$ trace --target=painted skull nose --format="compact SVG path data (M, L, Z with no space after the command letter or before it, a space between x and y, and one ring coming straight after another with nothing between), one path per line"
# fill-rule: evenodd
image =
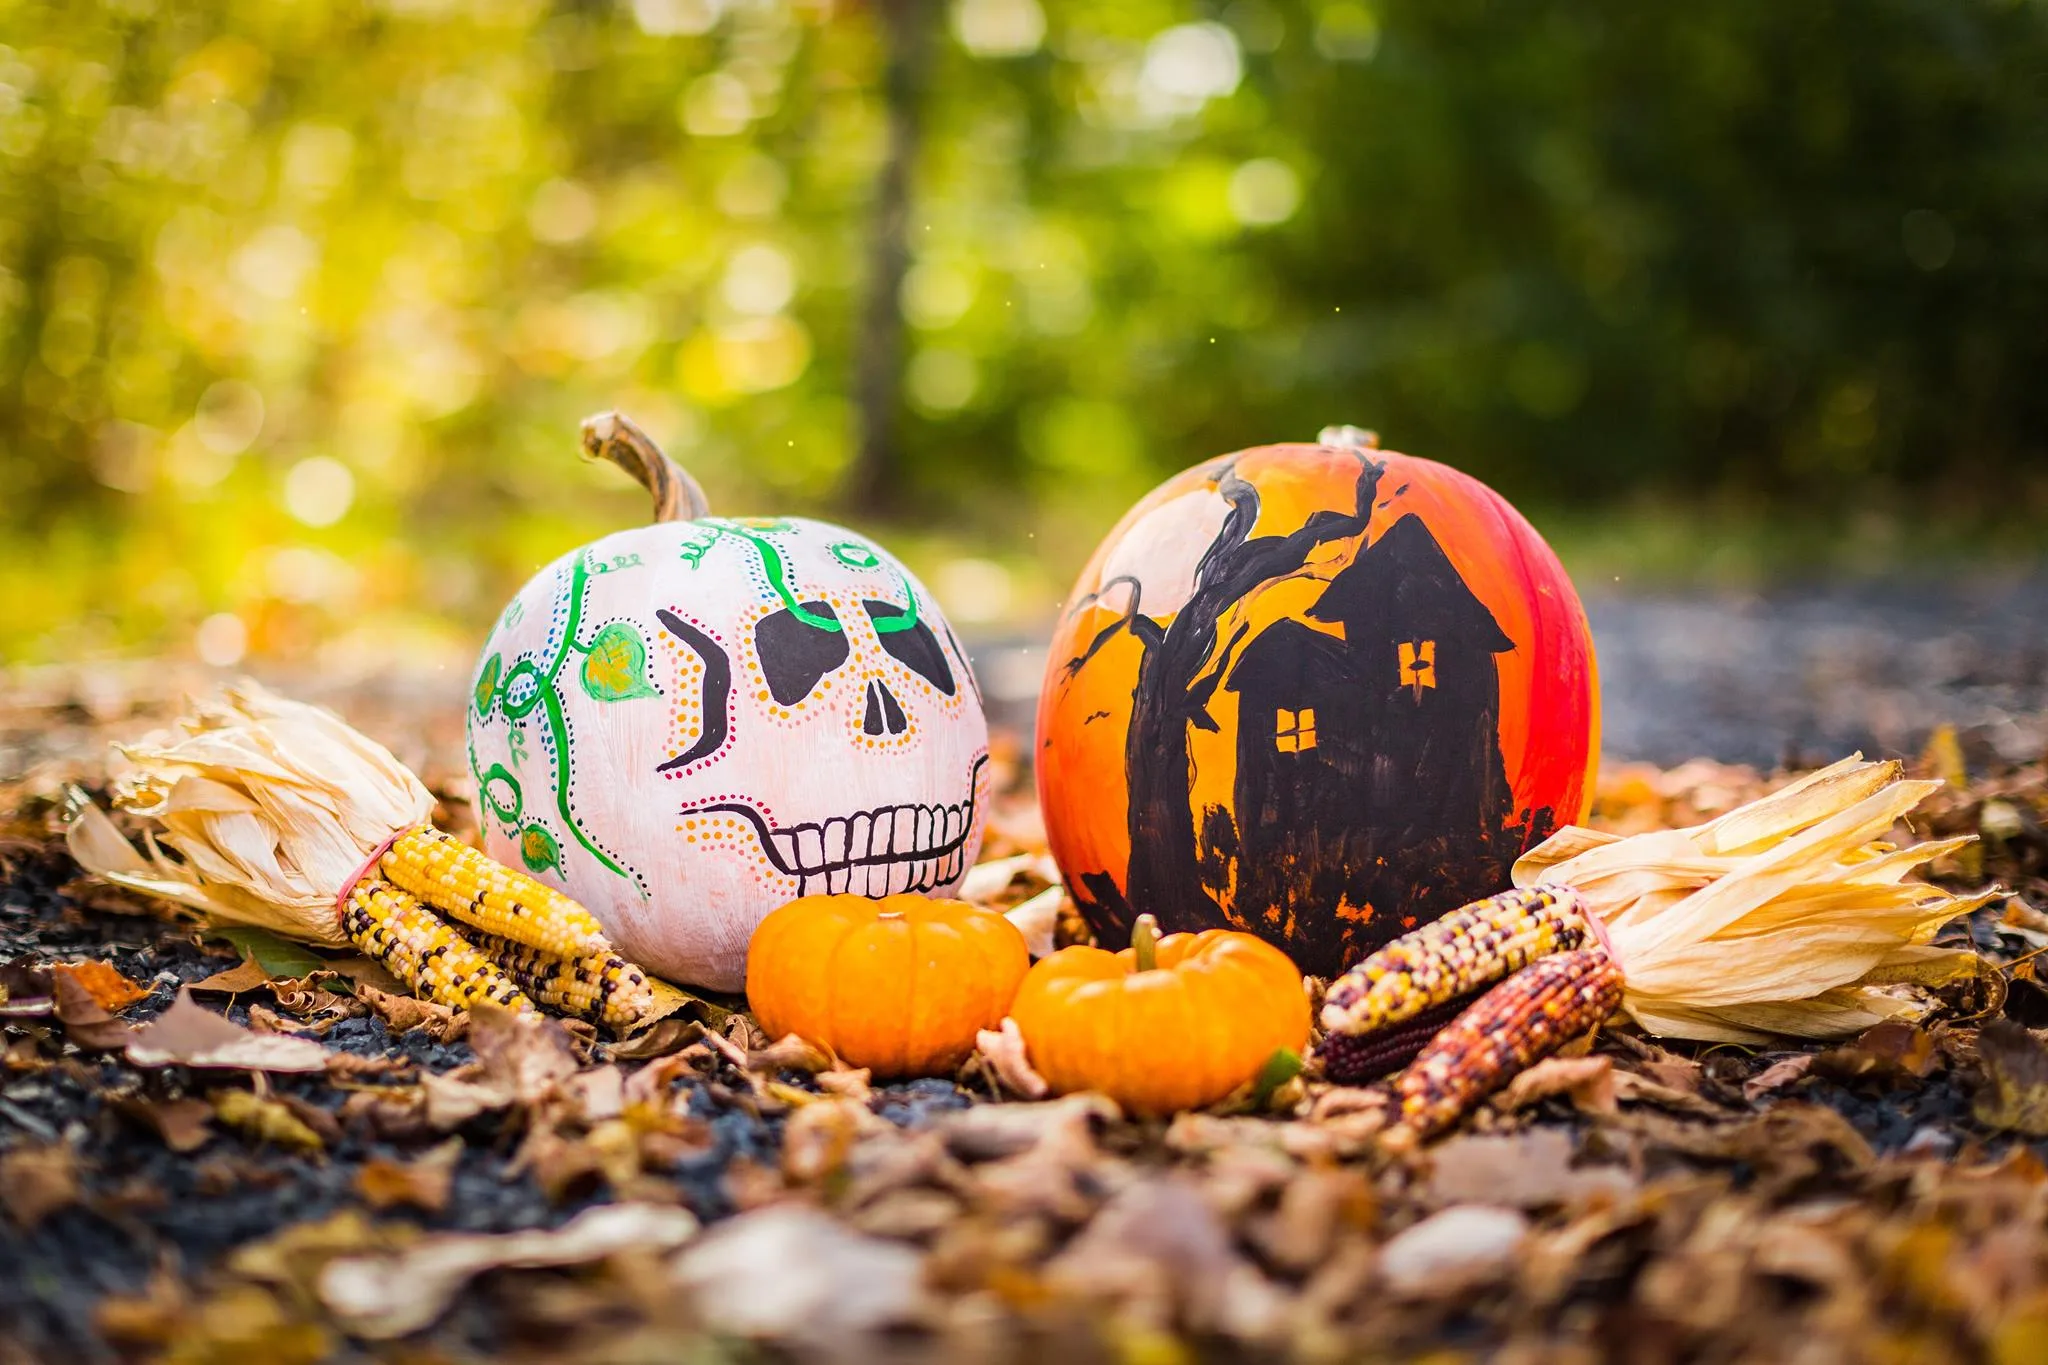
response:
M877 680L868 682L863 729L868 735L901 734L908 728L908 721L900 704L884 683Z

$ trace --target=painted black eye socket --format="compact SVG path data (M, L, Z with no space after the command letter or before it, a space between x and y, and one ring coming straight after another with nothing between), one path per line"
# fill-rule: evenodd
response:
M764 617L755 627L755 642L768 688L776 703L787 706L805 698L827 674L846 663L850 651L843 630L826 629L806 622L789 608ZM811 617L838 622L830 604L819 601L802 604L802 610Z
M862 603L878 630L879 641L889 654L945 694L951 697L957 688L942 648L929 626L921 619L907 629L890 630L883 628L887 623L899 620L907 614L906 609L887 602L867 600Z

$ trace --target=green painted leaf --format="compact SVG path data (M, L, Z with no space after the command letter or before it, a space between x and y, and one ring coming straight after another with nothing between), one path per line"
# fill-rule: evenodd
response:
M558 842L550 832L539 824L529 823L519 831L521 859L530 871L538 873L560 868L561 853Z
M251 926L221 926L210 931L210 936L227 941L246 959L251 959L274 977L298 978L327 966L328 962L305 947L264 929Z
M581 676L583 687L590 696L600 701L618 701L659 695L646 679L647 650L640 634L632 623L620 621L608 624L599 630L584 660Z
M503 668L502 656L494 652L484 664L475 683L474 698L475 709L480 718L489 716Z

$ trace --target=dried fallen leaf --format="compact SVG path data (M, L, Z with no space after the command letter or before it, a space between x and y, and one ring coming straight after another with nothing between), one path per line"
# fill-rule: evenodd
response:
M136 1031L127 1043L128 1060L138 1066L182 1065L192 1067L281 1072L308 1072L324 1070L328 1050L316 1042L286 1035L259 1035L195 1003L183 990L174 1003L160 1018Z
M1064 888L1056 884L1004 911L1005 915L1024 937L1030 957L1035 960L1049 955L1056 949L1056 933L1062 909L1068 902Z
M336 1258L394 1252L413 1244L418 1230L401 1222L374 1222L361 1208L346 1207L324 1218L292 1223L260 1240L243 1244L227 1255L225 1266L235 1276L285 1290L294 1301L313 1300L320 1272ZM252 1169L244 1163L241 1173Z
M1410 1298L1455 1298L1500 1278L1509 1268L1530 1227L1522 1213L1504 1208L1465 1204L1446 1209L1396 1235L1381 1248L1379 1276L1392 1292Z
M939 1130L952 1154L964 1161L988 1161L1017 1155L1031 1150L1046 1138L1076 1130L1088 1133L1105 1124L1114 1122L1122 1115L1114 1102L1097 1093L1082 1093L1044 1104L1011 1103L978 1105L949 1114L939 1123Z
M782 1166L785 1176L795 1184L813 1184L826 1180L839 1173L864 1126L880 1122L864 1106L848 1100L832 1099L806 1104L792 1112L784 1127Z
M380 963L359 954L327 960L325 967L345 977L358 986L366 986L391 994L404 994L408 988Z
M357 1174L354 1187L369 1206L380 1211L404 1205L437 1215L447 1208L455 1172L464 1151L462 1138L453 1137L411 1162L400 1162L382 1157L370 1159Z
M1579 1111L1594 1114L1612 1114L1618 1111L1613 1062L1607 1055L1573 1058L1549 1057L1515 1076L1498 1102L1501 1107L1512 1112L1554 1096L1568 1096Z
M429 1072L421 1077L419 1089L425 1097L424 1118L428 1125L439 1131L450 1131L480 1114L508 1107L515 1098L508 1085L468 1080L455 1075Z
M586 1125L594 1125L618 1118L624 1111L625 1106L623 1073L614 1065L608 1064L580 1072L563 1080L559 1089L578 1121Z
M189 985L188 989L194 992L233 995L247 993L267 986L274 978L270 971L252 958Z
M25 955L0 965L0 1017L42 1017L52 1013L55 1003L52 992L52 974L48 967Z
M55 1012L64 1025L67 1038L81 1048L93 1051L111 1051L128 1045L137 1032L127 1023L112 1016L93 998L86 987L68 975L52 973L51 985L56 1003Z
M921 1257L909 1247L859 1234L821 1211L803 1205L775 1204L721 1222L678 1256L672 1273L707 1326L719 1333L846 1351L852 1338L918 1320L926 1306Z
M610 1055L619 1060L644 1060L667 1057L703 1037L705 1029L700 1021L670 1016L660 1020L648 1028L610 1046Z
M226 1125L255 1140L304 1152L324 1151L324 1141L293 1109L280 1101L245 1090L230 1088L216 1091L209 1097L216 1116Z
M448 1234L429 1237L394 1255L341 1257L326 1264L316 1280L320 1301L352 1334L372 1340L388 1340L420 1330L435 1321L470 1280L488 1270L579 1265L631 1251L668 1252L694 1237L698 1219L682 1209L642 1203L626 1203L592 1207L557 1229L493 1235ZM772 1264L760 1272L771 1280L780 1269Z
M1976 1096L1972 1109L1978 1121L1995 1129L2015 1131L2031 1136L2048 1136L2048 1050L2040 1036L2009 1020L1997 1019L1985 1024L1978 1037L1978 1053L1985 1073L1986 1085Z
M358 982L355 989L356 997L395 1034L402 1034L417 1028L425 1028L436 1039L445 1039L457 1013L449 1006L436 1002L418 999L410 995L389 993L369 984Z
M746 1059L746 1069L772 1075L783 1070L793 1070L811 1074L830 1069L833 1065L833 1059L815 1045L792 1033L786 1035L767 1047L750 1051Z
M68 978L83 988L92 1000L105 1010L115 1012L149 996L150 992L125 976L109 963L97 961L52 964L53 973Z
M0 1157L0 1205L14 1222L25 1229L33 1229L49 1215L78 1201L78 1155L69 1145L55 1143L15 1149Z
M1779 1060L1746 1081L1743 1086L1743 1097L1752 1103L1762 1097L1790 1086L1807 1076L1811 1070L1816 1054L1802 1053Z
M977 1033L977 1051L988 1063L1004 1087L1013 1093L1031 1100L1043 1099L1051 1087L1029 1062L1025 1042L1015 1021L1006 1015L997 1030L982 1030Z
M484 1004L470 1010L470 1045L483 1066L485 1077L506 1087L515 1101L530 1105L545 1096L561 1080L576 1073L580 1067L567 1034L557 1020L530 1015L523 1015Z
M1615 1099L1622 1104L1653 1104L1676 1113L1717 1120L1728 1117L1728 1109L1696 1091L1668 1086L1638 1072L1617 1068L1613 1074Z
M211 1121L214 1115L214 1107L202 1100L189 1097L159 1102L138 1098L130 1098L119 1102L118 1108L126 1116L156 1132L170 1150L180 1154L192 1152L205 1145L212 1138Z
M113 1345L146 1355L167 1346L189 1326L192 1307L179 1277L166 1266L160 1266L137 1295L111 1295L101 1300L94 1310L94 1328Z
M826 1093L862 1104L868 1104L872 1098L871 1073L868 1068L838 1068L818 1072L813 1079L820 1089Z
M1045 1268L1046 1283L1065 1295L1120 1305L1127 1316L1140 1321L1182 1322L1199 1332L1221 1332L1244 1339L1264 1340L1277 1329L1285 1313L1285 1299L1235 1250L1230 1233L1208 1204L1198 1184L1184 1177L1162 1176L1139 1180L1119 1193Z
M1594 1194L1623 1195L1635 1187L1634 1179L1617 1167L1601 1165L1574 1167L1574 1142L1570 1134L1557 1128L1534 1128L1507 1135L1459 1135L1440 1144L1430 1153L1431 1169L1424 1193L1431 1203L1442 1205L1501 1205L1532 1209L1571 1204Z
M295 1016L305 1017L333 1010L352 1010L356 1008L349 995L329 989L330 985L345 980L337 972L322 969L294 978L277 978L270 983L270 989L280 1009Z
M1931 1031L1904 1020L1888 1020L1869 1028L1848 1043L1823 1051L1812 1060L1814 1072L1840 1080L1879 1078L1889 1080L1925 1080L1942 1061L1938 1037Z

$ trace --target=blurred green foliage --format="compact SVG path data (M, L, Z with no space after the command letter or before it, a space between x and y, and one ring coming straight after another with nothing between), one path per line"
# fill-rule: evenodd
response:
M576 420L613 404L638 417L733 511L827 511L881 520L962 617L1040 616L1107 524L1160 476L1206 455L1347 420L1379 426L1392 445L1454 462L1561 520L1710 497L1737 508L2040 507L2048 393L2048 5L2036 0L1715 0L1689 5L1401 0L870 0L0 0L0 659L157 648L347 663L399 649L455 658L526 573L569 546L641 515L618 476L574 461ZM858 423L849 377L862 350L873 193L889 145L882 3L932 32L919 80L896 432L881 506L842 507Z

